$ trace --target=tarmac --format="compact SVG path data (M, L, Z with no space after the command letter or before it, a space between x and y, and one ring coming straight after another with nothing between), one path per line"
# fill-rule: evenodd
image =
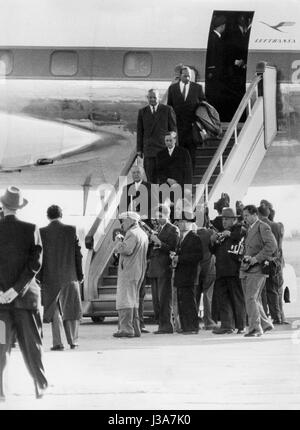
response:
M111 337L117 328L117 320L112 318L106 320L101 324L93 324L89 318L83 319L80 329L79 349L71 350L66 343L64 351L51 351L51 329L49 324L44 325L44 362L49 383L49 388L42 399L35 400L33 383L27 372L18 347L13 349L6 375L7 401L0 403L0 410L107 410L112 411L129 410L244 410L277 409L286 410L299 409L300 401L300 306L299 301L284 306L290 325L280 325L260 338L246 338L238 334L215 335L209 331L200 330L199 334L186 336L179 334L156 335L152 333L158 326L147 324L148 333L139 338L125 339L118 339Z

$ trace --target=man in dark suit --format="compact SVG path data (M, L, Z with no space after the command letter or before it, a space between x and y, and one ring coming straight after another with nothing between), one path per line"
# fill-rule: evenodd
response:
M157 209L156 217L160 226L158 235L151 234L150 239L154 245L151 252L148 272L148 276L151 280L153 307L158 315L159 321L158 330L153 333L157 334L173 333L173 325L171 319L172 288L171 281L172 274L170 252L176 249L179 238L179 231L177 227L170 223L170 210L168 206L162 205Z
M47 216L50 222L48 226L40 229L44 252L42 268L39 277L42 287L42 300L44 308L44 322L51 323L52 328L53 344L52 350L59 351L64 349L61 333L64 326L67 341L71 349L77 348L79 322L82 314L79 284L83 280L82 263L82 257L80 249L79 240L76 234L76 229L74 226L66 225L61 222L62 215L62 211L60 207L56 205L51 205L47 211Z
M273 324L281 324L280 293L280 289L281 285L280 283L282 276L282 235L282 229L280 224L273 221L270 221L268 217L269 213L268 208L264 206L258 206L258 215L260 220L265 223L269 225L274 236L276 240L277 246L276 259L278 263L278 270L274 273L270 273L269 277L266 279L266 283L262 293L262 301L266 315L268 310L273 320Z
M183 219L176 221L180 231L180 240L177 250L177 254L173 259L173 265L176 265L174 281L174 285L177 289L178 303L178 308L181 326L183 334L197 334L199 329L198 312L195 294L195 285L197 284L198 264L203 256L201 238L192 230L195 219L193 213L185 210Z
M144 157L144 167L148 182L157 183L156 166L155 157L160 150L164 148L164 137L166 132L171 131L176 131L176 120L174 110L169 106L163 105L159 103L159 94L158 90L150 89L147 96L149 104L145 107L139 110L137 124L137 153L140 157Z
M181 70L180 81L171 85L168 90L168 99L167 104L174 108L176 116L178 135L178 141L179 145L185 148L189 151L192 162L193 169L195 165L196 143L193 138L193 125L197 118L196 117L195 112L201 101L205 100L205 98L201 85L190 81L191 77L191 72L190 68L183 66Z
M42 244L38 228L32 224L18 220L16 216L17 210L22 208L29 202L22 197L21 191L17 187L11 186L0 199L3 206L4 219L0 220L0 400L5 400L3 381L3 375L11 349L13 339L16 337L26 365L34 381L36 398L41 398L48 385L45 375L42 359L42 341L41 337L42 327L40 312L40 289L36 281L35 277L41 266L42 256Z
M237 249L244 235L241 224L237 223L237 217L233 209L225 207L222 211L223 232L218 234L214 233L212 237L212 245L211 249L216 257L216 280L214 290L216 296L220 314L221 327L213 330L213 334L223 334L232 333L236 327L238 335L245 333L246 319L246 313L244 296L239 277L240 262L238 255L233 252Z
M214 18L212 28L213 28L209 36L206 59L206 73L205 94L208 102L214 106L220 115L221 120L226 121L228 120L228 116L226 116L226 111L229 107L224 100L225 83L224 73L225 75L224 58L225 47L223 37L226 26L226 17L222 15Z

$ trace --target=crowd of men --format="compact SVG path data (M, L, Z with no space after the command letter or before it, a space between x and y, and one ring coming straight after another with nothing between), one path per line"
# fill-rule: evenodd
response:
M188 206L179 213L179 217L171 220L170 202L161 204L155 197L156 208L152 219L153 213L143 211L141 204L141 191L135 194L142 181L143 170L141 166L133 166L133 183L128 185L122 197L127 196L127 211L121 213L120 218L123 224L126 218L126 230L116 240L115 250L123 257L119 264L118 281L118 290L123 291L127 288L123 281L127 258L131 258L128 266L133 267L134 258L141 257L139 247L143 246L143 265L145 271L136 276L132 269L128 272L134 285L135 296L131 303L131 308L136 308L135 315L139 315L139 285L151 284L154 318L158 325L155 334L167 334L176 331L183 334L195 334L199 332L200 300L203 293L203 328L219 335L236 332L247 337L257 337L274 328L274 324L283 324L287 323L283 310L283 280L282 273L284 262L282 253L283 225L274 221L274 210L269 202L262 200L259 207L252 205L243 206L241 202L236 202L236 209L230 208L230 197L224 192L215 206L219 216L212 220L206 219L203 227L196 226L194 214ZM124 327L120 321L116 337L133 337L141 335L134 328L134 324L127 321ZM134 190L128 200L128 192L130 188ZM142 332L148 332L143 326ZM132 231L136 232L133 240ZM248 333L245 329L248 324Z

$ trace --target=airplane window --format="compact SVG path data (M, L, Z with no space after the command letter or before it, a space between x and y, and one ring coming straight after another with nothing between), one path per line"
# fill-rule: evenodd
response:
M124 57L124 74L129 77L144 77L149 76L151 72L152 62L152 58L150 54L146 52L127 52Z
M77 52L73 51L56 51L51 54L51 61L50 65L51 73L56 76L72 76L76 74L78 70L78 56Z
M13 53L10 51L6 50L2 50L1 52L0 50L0 76L3 76L8 75L12 72L13 66Z

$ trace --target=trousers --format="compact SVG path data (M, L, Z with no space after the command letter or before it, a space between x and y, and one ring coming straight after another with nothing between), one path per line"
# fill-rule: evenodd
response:
M0 326L1 330L0 343L0 396L4 396L4 372L10 355L13 338L16 336L25 364L36 385L40 388L46 388L48 385L42 360L42 323L39 311L33 310L10 308L12 309L0 309Z
M171 277L158 277L156 278L151 278L152 291L155 291L156 295L156 300L158 304L158 319L159 325L158 329L165 331L173 331L172 318L172 294Z
M58 303L57 304L53 315L53 319L51 323L53 343L53 346L63 346L62 336L62 332L64 329L68 344L71 345L77 344L78 340L79 320L65 320L63 321L62 317Z
M265 283L266 277L262 274L249 274L241 279L245 300L246 308L247 316L248 314L249 332L256 330L261 332L267 327L271 325L271 323L267 317L265 313L263 308L261 296Z

